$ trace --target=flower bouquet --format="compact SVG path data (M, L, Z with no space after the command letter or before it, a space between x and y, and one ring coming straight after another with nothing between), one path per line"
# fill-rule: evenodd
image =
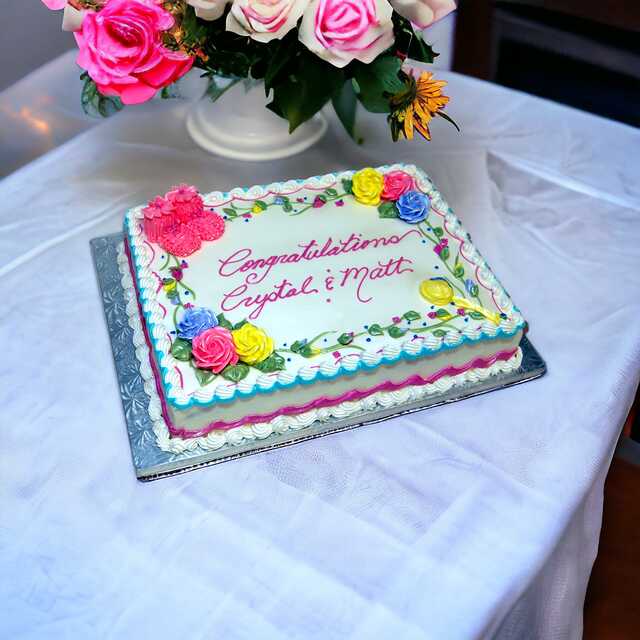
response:
M420 30L454 10L454 0L42 0L51 9L64 9L63 29L73 31L79 48L77 63L84 69L82 103L104 116L125 105L143 103L159 93L165 98L176 94L170 87L195 66L210 80L208 93L214 100L232 83L245 78L263 81L265 93L271 99L266 108L287 121L291 133L330 102L348 133L354 138L357 103L370 112L386 114L393 140L413 137L415 132L430 140L429 122L437 115L452 122L443 110L450 99L441 93L446 82L437 80L427 71L417 76L402 66L407 58L431 64L437 54L423 41Z

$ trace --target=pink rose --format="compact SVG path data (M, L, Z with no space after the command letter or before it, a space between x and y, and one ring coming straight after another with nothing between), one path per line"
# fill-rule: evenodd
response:
M173 213L173 208L169 202L164 198L159 196L149 202L147 206L143 210L144 217L143 220L143 228L148 240L152 242L159 242L160 239L165 229L171 222L171 217Z
M384 174L384 183L381 198L388 201L396 201L401 196L409 191L413 190L415 186L413 178L407 173L401 170L397 170Z
M174 17L158 4L158 0L109 0L97 14L90 12L85 16L81 31L74 33L80 50L77 61L82 68L86 69L102 94L120 97L125 104L135 104L147 101L161 88L172 83L185 74L193 64L193 58L184 53L169 50L162 44L162 32L174 26Z
M370 63L381 53L393 44L394 38L391 7L387 0L312 0L305 12L300 26L299 39L311 51L337 67L343 67L355 59L365 63Z
M309 4L309 0L234 0L231 10L227 17L226 30L249 37L260 42L268 42L274 39L280 39L296 26L297 22Z
M425 28L444 17L456 9L456 4L454 0L388 0L396 11L421 29Z
M184 184L180 184L167 193L165 197L172 206L176 219L180 222L188 222L201 215L204 210L204 206L203 201L196 188L196 187Z
M192 342L192 354L195 360L197 367L210 370L215 373L220 373L226 366L238 364L238 355L233 341L231 332L223 327L217 326L201 333L194 338Z

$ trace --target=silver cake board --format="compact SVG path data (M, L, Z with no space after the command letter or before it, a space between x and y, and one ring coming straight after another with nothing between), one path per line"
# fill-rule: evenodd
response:
M149 399L145 391L133 342L133 332L128 323L124 293L117 261L117 248L123 239L122 232L90 240L111 345L136 476L140 481L149 481L263 452L366 425L377 423L395 417L446 404L536 379L546 372L545 362L528 339L524 337L521 344L523 354L522 365L518 370L493 376L486 380L471 384L455 386L443 394L413 402L311 425L303 430L271 435L263 440L256 440L240 446L227 446L215 451L206 451L200 448L182 453L173 453L162 450L157 444L152 421L147 410Z

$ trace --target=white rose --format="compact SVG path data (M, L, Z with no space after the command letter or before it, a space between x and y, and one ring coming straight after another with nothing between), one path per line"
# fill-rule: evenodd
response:
M441 19L456 9L456 4L454 0L389 0L394 9L401 15L422 29Z
M80 10L68 3L64 8L62 27L63 30L72 32L81 30L82 24L86 11Z
M296 26L297 22L309 4L309 0L234 0L231 10L228 15L226 26L227 30L244 36L248 36L259 42L266 42L276 39L280 39Z
M355 59L365 63L370 63L381 53L392 45L394 41L392 17L392 8L387 0L312 0L304 15L300 28L299 39L308 49L337 67L343 67Z
M194 7L196 16L204 20L211 21L215 20L222 16L226 6L230 0L187 0L187 4L188 4Z

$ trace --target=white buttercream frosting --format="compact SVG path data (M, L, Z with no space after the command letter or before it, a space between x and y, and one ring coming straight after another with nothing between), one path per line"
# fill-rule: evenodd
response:
M333 406L310 410L297 415L280 415L268 422L245 425L224 431L214 431L206 436L186 439L171 437L163 415L153 373L149 364L150 353L143 332L142 324L135 300L135 291L127 259L122 244L117 252L122 284L127 302L126 308L129 324L133 330L134 342L146 393L149 398L148 412L151 419L158 446L165 451L177 453L199 449L206 451L218 450L224 447L232 448L257 439L265 439L272 435L302 430L317 422L343 418L382 407L386 408L408 403L446 392L454 386L477 382L498 374L516 370L521 366L522 354L520 349L507 361L499 361L487 368L469 370L456 376L445 376L431 384L410 386L394 391L383 391L372 394L361 400L344 402Z

